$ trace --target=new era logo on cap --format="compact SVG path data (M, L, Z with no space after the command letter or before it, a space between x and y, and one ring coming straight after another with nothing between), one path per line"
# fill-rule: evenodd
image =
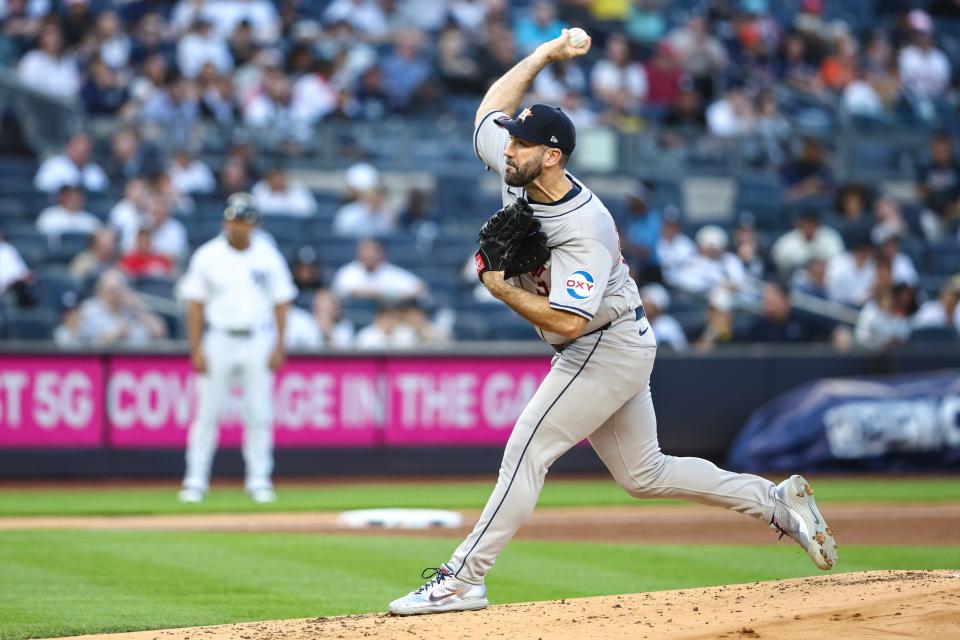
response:
M530 107L525 107L515 119L504 117L495 120L496 124L506 129L513 136L522 140L557 148L565 155L571 155L575 147L576 137L574 125L566 114L558 107L542 104L535 104Z

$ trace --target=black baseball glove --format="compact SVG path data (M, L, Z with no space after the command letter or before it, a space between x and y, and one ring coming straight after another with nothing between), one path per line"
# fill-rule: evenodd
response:
M479 235L479 248L475 255L478 278L487 270L505 271L505 277L512 277L535 269L545 263L549 258L550 252L546 245L546 236L540 229L540 223L534 216L529 204L525 200L519 199L494 213L482 226Z

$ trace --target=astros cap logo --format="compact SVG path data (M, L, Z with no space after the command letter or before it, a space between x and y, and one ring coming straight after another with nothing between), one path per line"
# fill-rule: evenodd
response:
M517 119L522 122L524 122L526 118L533 115L533 113L529 107L527 107L521 112Z

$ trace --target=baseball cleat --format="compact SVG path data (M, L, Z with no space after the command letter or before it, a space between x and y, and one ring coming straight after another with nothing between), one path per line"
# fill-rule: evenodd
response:
M485 585L466 583L454 577L454 570L445 562L440 567L425 569L421 577L429 581L418 589L390 603L389 612L395 615L411 615L484 609L488 606Z
M249 490L249 495L252 501L259 504L267 504L277 502L277 495L272 489L266 488L257 489Z
M838 549L833 531L828 525L818 509L813 496L814 492L812 487L803 476L794 475L779 484L775 490L776 505L771 527L777 530L793 539L804 549L816 565L823 570L830 570L837 561Z
M204 498L204 491L193 488L185 488L178 492L177 498L179 502L186 504L194 504L201 503Z

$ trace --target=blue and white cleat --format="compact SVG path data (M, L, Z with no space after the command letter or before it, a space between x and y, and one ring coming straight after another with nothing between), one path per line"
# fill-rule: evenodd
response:
M446 563L437 568L425 569L421 577L429 581L418 589L390 603L389 612L395 615L412 615L485 609L488 605L485 585L467 583L455 578L453 568Z
M830 570L838 559L838 550L833 531L827 524L819 510L813 497L813 489L803 476L794 475L779 484L775 490L776 505L771 527L795 540L806 551L817 567L823 570Z

